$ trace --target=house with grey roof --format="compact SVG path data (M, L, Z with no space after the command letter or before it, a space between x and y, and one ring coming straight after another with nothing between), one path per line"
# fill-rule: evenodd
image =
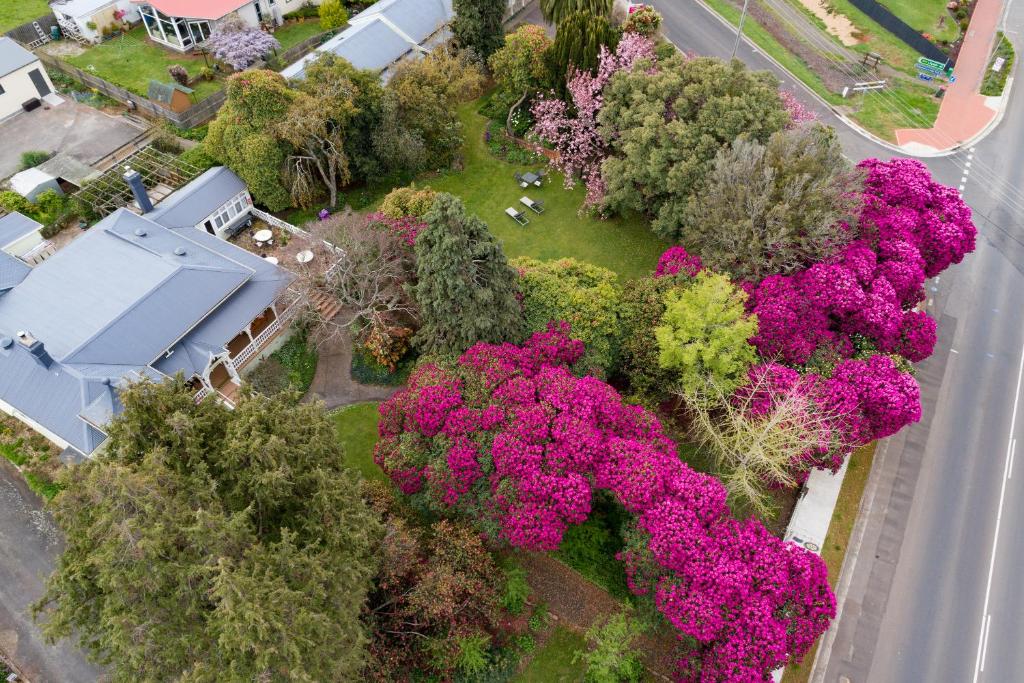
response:
M390 76L392 67L403 59L416 58L431 51L435 47L447 41L450 35L447 27L454 16L451 0L380 0L350 19L348 28L326 42L315 51L281 71L286 78L303 78L306 64L318 58L321 53L330 52L346 60L358 68L379 72L385 82Z
M61 447L87 456L95 453L105 440L104 428L119 410L118 389L146 377L157 381L181 373L195 390L197 401L213 394L229 404L238 393L241 372L283 331L293 311L290 273L185 221L177 228L121 208L36 267L0 251L0 410L20 419ZM173 203L163 215L174 215Z
M20 259L29 265L35 265L41 262L54 253L54 245L43 237L41 224L17 212L13 212L4 216L0 216L0 250L10 256Z
M31 100L43 97L53 92L53 85L41 64L34 54L25 49L12 39L5 36L0 36L0 121L22 111L22 105Z
M211 168L160 202L146 217L166 227L174 229L190 227L227 240L252 222L253 201L244 182L228 168L220 166Z

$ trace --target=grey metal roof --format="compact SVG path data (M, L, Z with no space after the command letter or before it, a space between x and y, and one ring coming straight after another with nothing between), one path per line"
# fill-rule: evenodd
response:
M329 51L345 59L358 68L382 72L445 26L454 16L450 0L381 0L351 19L349 28L326 42L313 53L294 63L280 73L287 78L303 78L306 64L317 58L318 53Z
M102 173L67 153L59 152L52 157L34 168L45 173L55 179L63 179L81 187L85 182L102 174Z
M245 185L237 175L226 167L218 166L210 169L166 198L152 211L145 217L169 228L193 228L207 218L230 199L245 189Z
M0 38L0 77L4 76L35 62L37 59L33 54L22 47L11 38L5 36Z
M0 296L4 293L22 282L27 276L31 269L26 263L15 257L5 252L0 251Z
M210 357L203 352L220 348L277 298L294 276L252 254L193 228L173 230L121 209L39 265L0 298L0 338L14 338L24 330L43 343L54 362L46 368L18 341L0 350L0 399L75 446L81 453L91 453L106 437L92 425L102 425L121 409L115 393L118 385L144 377L159 379L163 368L184 371ZM189 351L163 358L164 351L185 346L192 350L191 361ZM187 359L185 366L173 368L170 359ZM0 273L5 262L0 253Z
M6 247L28 235L41 229L43 225L18 212L14 212L0 218L0 249Z

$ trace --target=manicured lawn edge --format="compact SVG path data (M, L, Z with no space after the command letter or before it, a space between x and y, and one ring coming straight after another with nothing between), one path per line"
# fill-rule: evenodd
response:
M857 450L851 455L821 555L828 568L830 586L835 589L844 560L851 534L857 518L864 490L869 477L877 445L877 441ZM786 667L782 683L805 683L809 680L819 644L815 643L801 664Z

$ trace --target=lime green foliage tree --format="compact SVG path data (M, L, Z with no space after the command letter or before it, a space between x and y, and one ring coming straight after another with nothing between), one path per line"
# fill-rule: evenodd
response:
M585 664L584 682L589 683L613 683L636 682L642 680L645 670L638 651L634 646L634 642L642 633L639 623L623 612L619 612L591 626L586 633L586 638L591 644L589 650L577 653L573 661Z
M83 647L119 681L358 680L368 638L359 617L377 566L373 554L382 532L379 521L362 500L355 477L346 467L331 424L320 404L298 404L296 395L287 393L273 399L244 395L233 411L210 399L197 405L182 378L157 384L142 381L121 392L124 412L111 423L105 454L64 474L65 490L54 499L52 511L68 543L36 609L48 616L43 630L52 638L80 635Z
M564 94L567 80L574 71L592 71L597 67L600 50L603 45L613 52L622 32L611 24L608 18L579 10L568 15L559 23L555 40L548 53L548 66L552 81L559 92Z
M282 210L292 204L282 178L286 159L291 150L290 146L273 134L274 127L284 119L297 96L297 92L289 89L284 78L274 72L266 70L252 70L235 74L228 79L227 98L216 119L211 123L204 145L209 154L238 174L247 185L255 201L273 211Z
M670 291L681 291L685 285L681 282L686 276L665 276L656 278L639 278L628 282L624 285L619 308L619 315L622 334L619 350L619 372L629 380L631 398L653 407L670 398L674 380L674 372L661 367L659 360L659 350L654 328L660 325L666 309L665 298Z
M480 59L487 60L501 45L503 32L503 19L508 7L507 0L454 0L455 17L451 25L453 35L458 46L463 49L470 50Z
M702 270L685 289L668 291L665 298L665 312L655 334L659 351L659 365L674 373L680 394L697 398L710 381L726 395L743 383L756 358L755 349L746 341L757 332L757 316L748 316L745 311L746 294L724 275Z
M439 194L424 219L428 226L418 234L415 244L417 283L414 288L414 297L419 307L422 326L416 337L417 344L427 352L456 354L481 341L496 343L505 341L518 342L524 335L524 321L517 296L517 273L508 264L500 244L489 231L486 224L476 216L468 215L461 201L450 194Z
M326 31L336 29L342 27L348 22L349 16L341 0L322 0L318 10L321 28Z
M602 165L602 178L606 186L604 209L618 212L633 210L652 216L652 229L661 237L686 243L687 207L701 189L719 151L745 132L751 140L763 143L775 132L784 128L789 120L778 94L778 81L771 73L750 71L739 60L728 63L712 58L687 59L677 54L662 62L656 71L636 70L617 73L603 90L603 106L598 117L600 133L609 146L611 155Z
M551 261L540 261L528 258L513 260L512 265L521 272L522 305L528 332L544 331L550 321L564 321L570 324L572 337L584 341L586 352L579 362L578 369L585 372L596 371L601 377L611 373L617 365L618 349L621 331L618 313L621 294L616 274L610 270L569 258Z
M541 0L540 9L545 20L558 26L570 15L576 12L585 12L597 16L610 18L613 6L613 0Z
M850 239L848 227L861 203L858 192L863 182L846 159L833 129L813 123L774 133L764 145L743 135L718 153L703 190L694 197L687 207L685 240L687 245L697 251L707 267L728 273L737 280L758 282L771 274L786 274L825 260L841 249Z
M546 55L552 43L542 27L530 24L525 24L506 36L504 45L490 57L489 64L494 80L502 90L514 97L518 98L510 108L506 123L506 128L512 136L512 119L515 113L527 98L544 86L548 78Z

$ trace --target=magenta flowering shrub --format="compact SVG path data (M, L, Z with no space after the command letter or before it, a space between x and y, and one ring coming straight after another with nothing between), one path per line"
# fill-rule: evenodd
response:
M403 242L408 246L414 246L417 235L426 228L426 223L415 216L404 216L397 218L392 217L379 212L373 212L366 217L367 225L374 225L402 238Z
M738 522L729 515L725 488L715 478L693 471L681 461L657 419L643 408L625 404L613 387L592 377L575 377L568 369L584 352L581 342L569 338L564 322L530 338L523 346L479 344L468 350L452 368L426 364L411 376L408 386L381 406L380 437L374 458L403 491L437 510L472 517L490 537L530 551L557 549L568 526L586 520L595 488L609 490L637 521L622 556L633 592L650 595L661 614L679 630L685 653L680 663L679 681L762 681L774 668L802 655L826 628L836 609L823 562L815 555L770 535L758 521Z
M604 183L601 177L601 165L608 153L607 146L597 130L597 117L603 104L602 92L615 73L631 70L638 61L645 60L653 66L656 62L655 46L651 39L634 32L626 32L613 52L601 46L596 76L586 71L571 73L567 85L572 107L566 102L553 97L539 97L531 109L535 122L534 133L555 147L558 155L552 164L564 174L566 189L572 188L577 179L582 179L587 189L586 206L597 206L604 197Z
M699 256L689 254L682 246L673 246L666 250L660 257L653 277L660 277L674 275L682 272L691 277L695 276L704 268Z
M856 338L864 338L876 349L901 355L913 362L930 356L935 342L934 322L926 322L927 314L910 312L923 298L925 277L933 277L974 249L976 234L969 209L956 191L933 181L924 165L912 159L897 159L887 162L871 159L858 165L866 173L863 196L863 209L854 230L855 239L828 263L821 263L788 276L771 276L751 289L749 303L760 323L757 335L751 340L764 358L777 358L792 365L806 364L822 346L842 358L853 356Z

